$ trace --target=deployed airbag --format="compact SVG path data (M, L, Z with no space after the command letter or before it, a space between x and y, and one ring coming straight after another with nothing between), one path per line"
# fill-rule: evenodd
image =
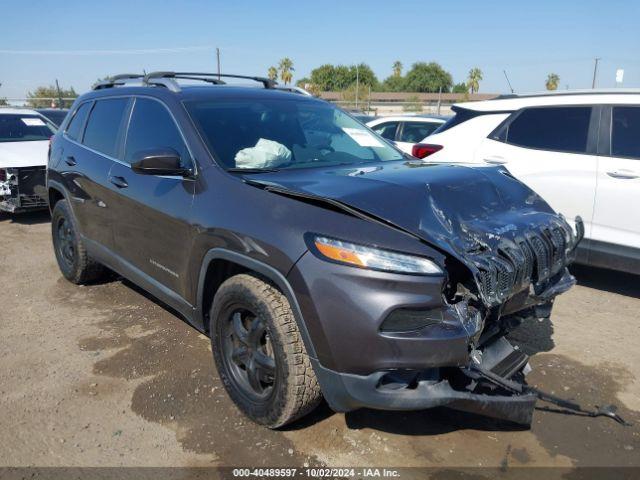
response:
M236 168L271 168L286 164L292 161L292 152L285 146L277 142L268 139L260 138L254 147L246 148L239 151L235 156Z

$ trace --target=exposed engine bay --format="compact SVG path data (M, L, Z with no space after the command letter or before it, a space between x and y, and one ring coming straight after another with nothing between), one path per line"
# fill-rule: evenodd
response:
M34 167L23 167L0 169L0 211L5 211L11 213L17 213L22 211L42 209L47 208L48 204L45 184L46 174L46 167L42 166L36 166Z

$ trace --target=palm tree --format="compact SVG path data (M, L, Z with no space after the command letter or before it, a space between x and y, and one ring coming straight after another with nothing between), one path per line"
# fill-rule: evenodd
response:
M392 67L393 71L393 76L396 77L401 77L402 73L402 69L403 67L402 63L398 60L394 62Z
M293 68L293 64L292 60L286 57L279 61L280 78L284 83L286 85L291 83L293 74L292 73L295 69Z
M547 78L545 85L547 90L556 90L558 87L560 80L560 76L554 73L550 73Z
M278 75L278 71L276 67L275 66L271 66L268 70L268 77L269 79L274 81L277 79Z
M477 67L475 67L470 70L468 75L467 84L470 89L472 94L479 92L479 83L483 78L482 71Z

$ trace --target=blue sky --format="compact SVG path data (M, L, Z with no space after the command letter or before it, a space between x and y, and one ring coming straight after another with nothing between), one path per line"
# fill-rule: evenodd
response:
M437 61L452 74L455 82L464 81L470 67L478 66L485 73L480 92L506 92L508 88L501 70L506 69L516 91L542 90L548 72L560 74L562 88L590 88L594 57L601 57L597 86L614 87L616 68L625 68L624 87L640 87L640 1L585 1L567 2L538 0L534 2L502 1L442 1L382 0L264 1L233 0L221 1L75 1L0 0L0 97L22 97L35 86L58 79L63 87L71 85L82 93L99 77L114 73L159 70L215 71L215 46L220 47L224 73L263 74L284 55L295 61L295 80L309 74L311 69L324 63L369 63L381 80L390 74L393 61L399 59L407 68L416 61Z

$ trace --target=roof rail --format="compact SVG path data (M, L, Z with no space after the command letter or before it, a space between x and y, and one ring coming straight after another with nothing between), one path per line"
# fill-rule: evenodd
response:
M228 74L189 72L158 71L145 74L121 74L108 77L106 79L96 82L92 87L93 90L103 89L126 85L128 80L139 80L143 86L163 86L174 92L180 92L180 87L176 81L178 79L203 81L217 85L221 85L226 83L220 77L252 80L263 84L264 88L270 89L276 88L277 82L265 77Z
M252 80L263 84L264 88L270 89L275 87L277 83L269 78L256 76L250 76L230 74L207 73L195 72L175 72L167 71L165 72L152 72L144 76L143 83L148 84L155 84L158 79L179 79L198 80L215 84L225 84L220 78L220 77Z
M135 79L141 79L145 76L141 74L120 74L108 77L106 79L98 81L92 85L92 90L96 90L113 87L117 85L123 85L126 83L122 80Z

